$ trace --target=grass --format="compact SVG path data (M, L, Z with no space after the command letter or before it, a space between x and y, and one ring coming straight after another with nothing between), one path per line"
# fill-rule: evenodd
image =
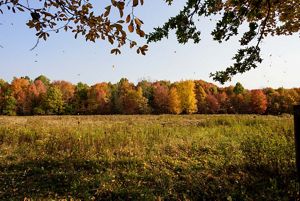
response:
M0 117L0 200L21 200L25 199L34 200L64 199L71 200L273 200L299 200L299 184L296 179L293 122L291 116L213 115L192 115L174 116L170 115L150 116L61 116L29 117Z

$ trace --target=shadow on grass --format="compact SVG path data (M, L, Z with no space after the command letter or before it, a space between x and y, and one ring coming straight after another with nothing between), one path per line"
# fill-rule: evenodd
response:
M23 200L25 197L30 198L50 198L54 199L65 198L73 198L85 200L157 200L161 198L168 200L182 200L186 199L195 200L225 200L229 199L238 200L297 200L299 195L298 189L300 185L295 181L296 175L294 171L281 174L275 169L268 167L254 167L247 164L240 166L229 166L219 170L196 169L192 167L185 169L171 168L162 164L154 164L149 168L145 168L143 162L129 159L111 162L103 161L67 160L62 161L48 160L37 160L7 165L0 165L0 200Z

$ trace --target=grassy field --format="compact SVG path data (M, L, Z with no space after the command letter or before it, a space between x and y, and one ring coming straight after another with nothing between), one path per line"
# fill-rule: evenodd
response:
M299 185L296 181L295 159L293 125L292 116L279 116L221 115L197 115L175 116L170 115L154 116L56 116L34 117L0 117L0 200L22 200L27 197L33 200L49 199L86 200L240 200L297 200L300 196L298 191Z

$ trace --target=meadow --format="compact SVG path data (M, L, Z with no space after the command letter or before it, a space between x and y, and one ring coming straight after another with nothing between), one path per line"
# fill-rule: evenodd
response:
M105 116L42 116L18 117L0 116L0 200L154 200L281 200L299 200L299 184L296 179L293 119L291 115L273 116L244 115L112 115Z

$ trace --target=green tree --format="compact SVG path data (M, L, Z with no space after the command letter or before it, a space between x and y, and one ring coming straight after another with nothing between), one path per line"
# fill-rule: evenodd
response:
M43 82L43 83L47 88L49 86L51 81L50 80L50 79L43 75L38 76L37 79L36 77L34 81L35 81L39 80Z
M5 115L16 115L17 113L16 114L17 108L17 100L13 97L15 96L9 95L5 95L3 101L3 106L2 113Z
M244 89L245 90L241 83L239 82L238 81L233 89L233 91L236 95L244 93Z
M89 87L88 85L81 82L80 82L76 85L75 90L74 99L72 103L74 105L74 109L75 113L80 114L86 114L88 105L87 100L88 102L88 95Z
M266 36L283 35L290 35L299 33L300 27L300 6L299 1L293 0L207 0L186 0L186 4L179 12L176 16L170 18L163 26L156 28L154 32L148 35L148 42L155 42L168 37L170 30L175 30L176 35L179 43L187 43L189 40L193 40L195 44L200 42L200 31L196 25L195 21L201 18L210 18L213 16L218 19L214 29L211 33L213 39L221 43L228 40L233 36L241 34L240 42L241 47L233 58L234 64L221 71L211 74L214 80L224 83L229 80L238 73L243 73L257 67L262 61L260 54L260 47L261 43ZM241 33L241 26L246 26L249 28L245 32ZM172 0L165 0L170 4L174 1Z
M17 107L17 101L13 95L12 91L9 84L6 82L2 80L0 80L0 114L7 115L16 115Z
M46 113L49 114L63 114L64 110L64 106L63 95L59 88L58 88L54 86L50 86L47 91L44 101L44 105Z

